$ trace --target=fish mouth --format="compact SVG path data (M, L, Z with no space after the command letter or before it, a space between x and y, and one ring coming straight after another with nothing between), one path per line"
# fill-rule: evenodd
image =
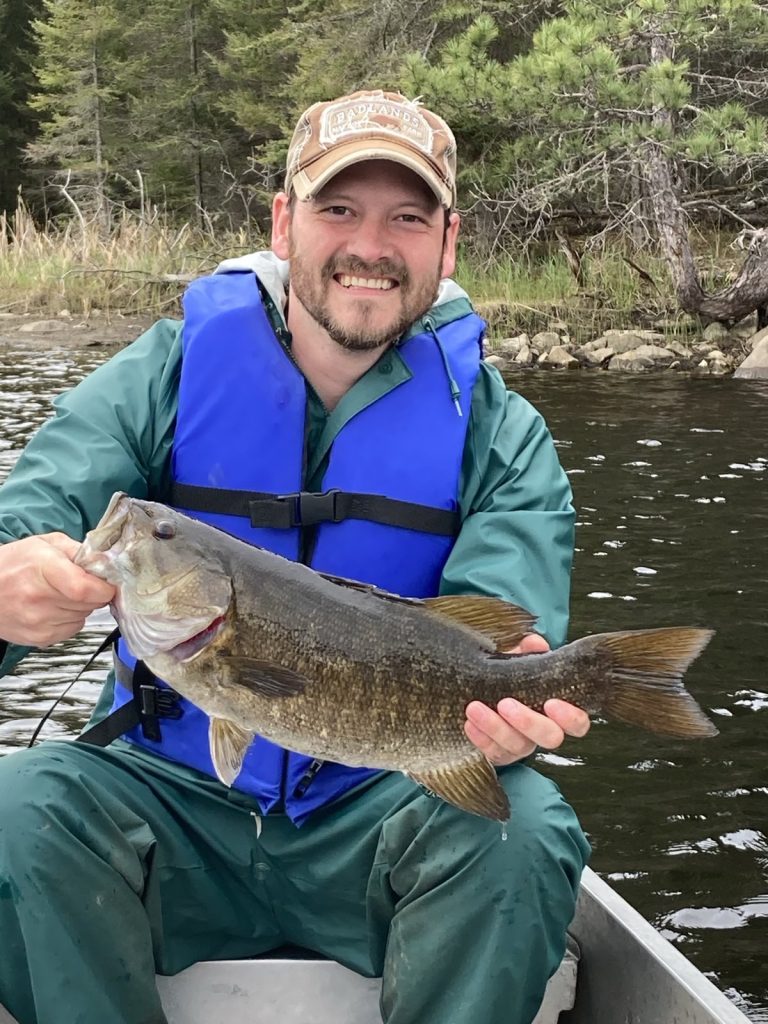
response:
M226 615L219 615L204 628L167 651L166 654L181 663L187 664L199 657L212 641L220 634L226 623Z
M82 542L73 559L74 564L97 575L106 570L113 559L109 551L119 542L129 515L130 506L125 492L115 492L111 498L108 506L96 527L89 532Z

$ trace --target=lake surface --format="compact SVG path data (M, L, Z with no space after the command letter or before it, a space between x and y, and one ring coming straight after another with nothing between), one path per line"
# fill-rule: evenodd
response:
M717 629L715 638L687 675L689 686L722 730L715 739L687 743L661 738L621 724L597 722L588 737L540 758L542 770L554 777L578 812L594 846L592 866L720 986L755 1021L768 1022L768 774L765 766L768 736L768 384L747 381L528 372L517 374L510 383L546 414L580 509L572 593L572 638L590 632L670 625L705 625ZM107 357L105 350L32 349L11 345L0 349L0 476L8 471L29 436L50 411L50 400ZM42 713L88 659L111 624L107 614L92 617L84 634L52 650L31 655L0 691L0 754L25 745ZM103 656L76 682L42 735L73 738L89 714L107 658Z

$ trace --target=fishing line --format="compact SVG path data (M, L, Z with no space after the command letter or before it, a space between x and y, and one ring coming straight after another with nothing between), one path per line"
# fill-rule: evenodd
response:
M89 658L74 678L54 701L37 725L27 745L28 750L35 744L42 729L60 703L67 695L86 670L93 664L95 660L111 646L119 637L119 628L114 628Z

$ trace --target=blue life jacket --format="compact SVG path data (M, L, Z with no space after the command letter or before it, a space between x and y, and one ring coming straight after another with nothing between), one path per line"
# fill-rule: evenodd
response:
M210 488L284 495L299 492L303 484L306 398L305 380L270 325L253 273L229 273L196 280L186 291L178 411L172 458L174 483ZM413 375L351 418L334 439L322 487L374 494L456 512L461 466L473 388L479 367L484 322L471 311L456 321L409 338L397 349ZM434 596L455 537L353 518L319 524L310 564L315 570L367 582L404 596ZM282 800L286 813L299 824L312 812L373 774L371 770L317 762L256 736L233 787L254 796L265 814ZM171 759L215 776L209 751L207 714L181 697L179 719L162 718L160 741L148 739L139 725L122 737ZM300 555L300 527L253 527L247 516L181 509L244 540L298 561ZM137 661L121 638L117 653L125 671L133 668ZM116 682L113 709L132 698L132 690Z

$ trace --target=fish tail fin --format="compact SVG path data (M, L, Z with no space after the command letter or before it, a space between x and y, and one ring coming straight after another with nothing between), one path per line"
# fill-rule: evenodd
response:
M655 629L607 633L584 638L604 660L607 656L609 681L601 711L613 718L662 734L682 738L699 738L717 735L718 730L683 685L682 677L688 667L703 650L713 635L713 630L691 627L673 627Z

